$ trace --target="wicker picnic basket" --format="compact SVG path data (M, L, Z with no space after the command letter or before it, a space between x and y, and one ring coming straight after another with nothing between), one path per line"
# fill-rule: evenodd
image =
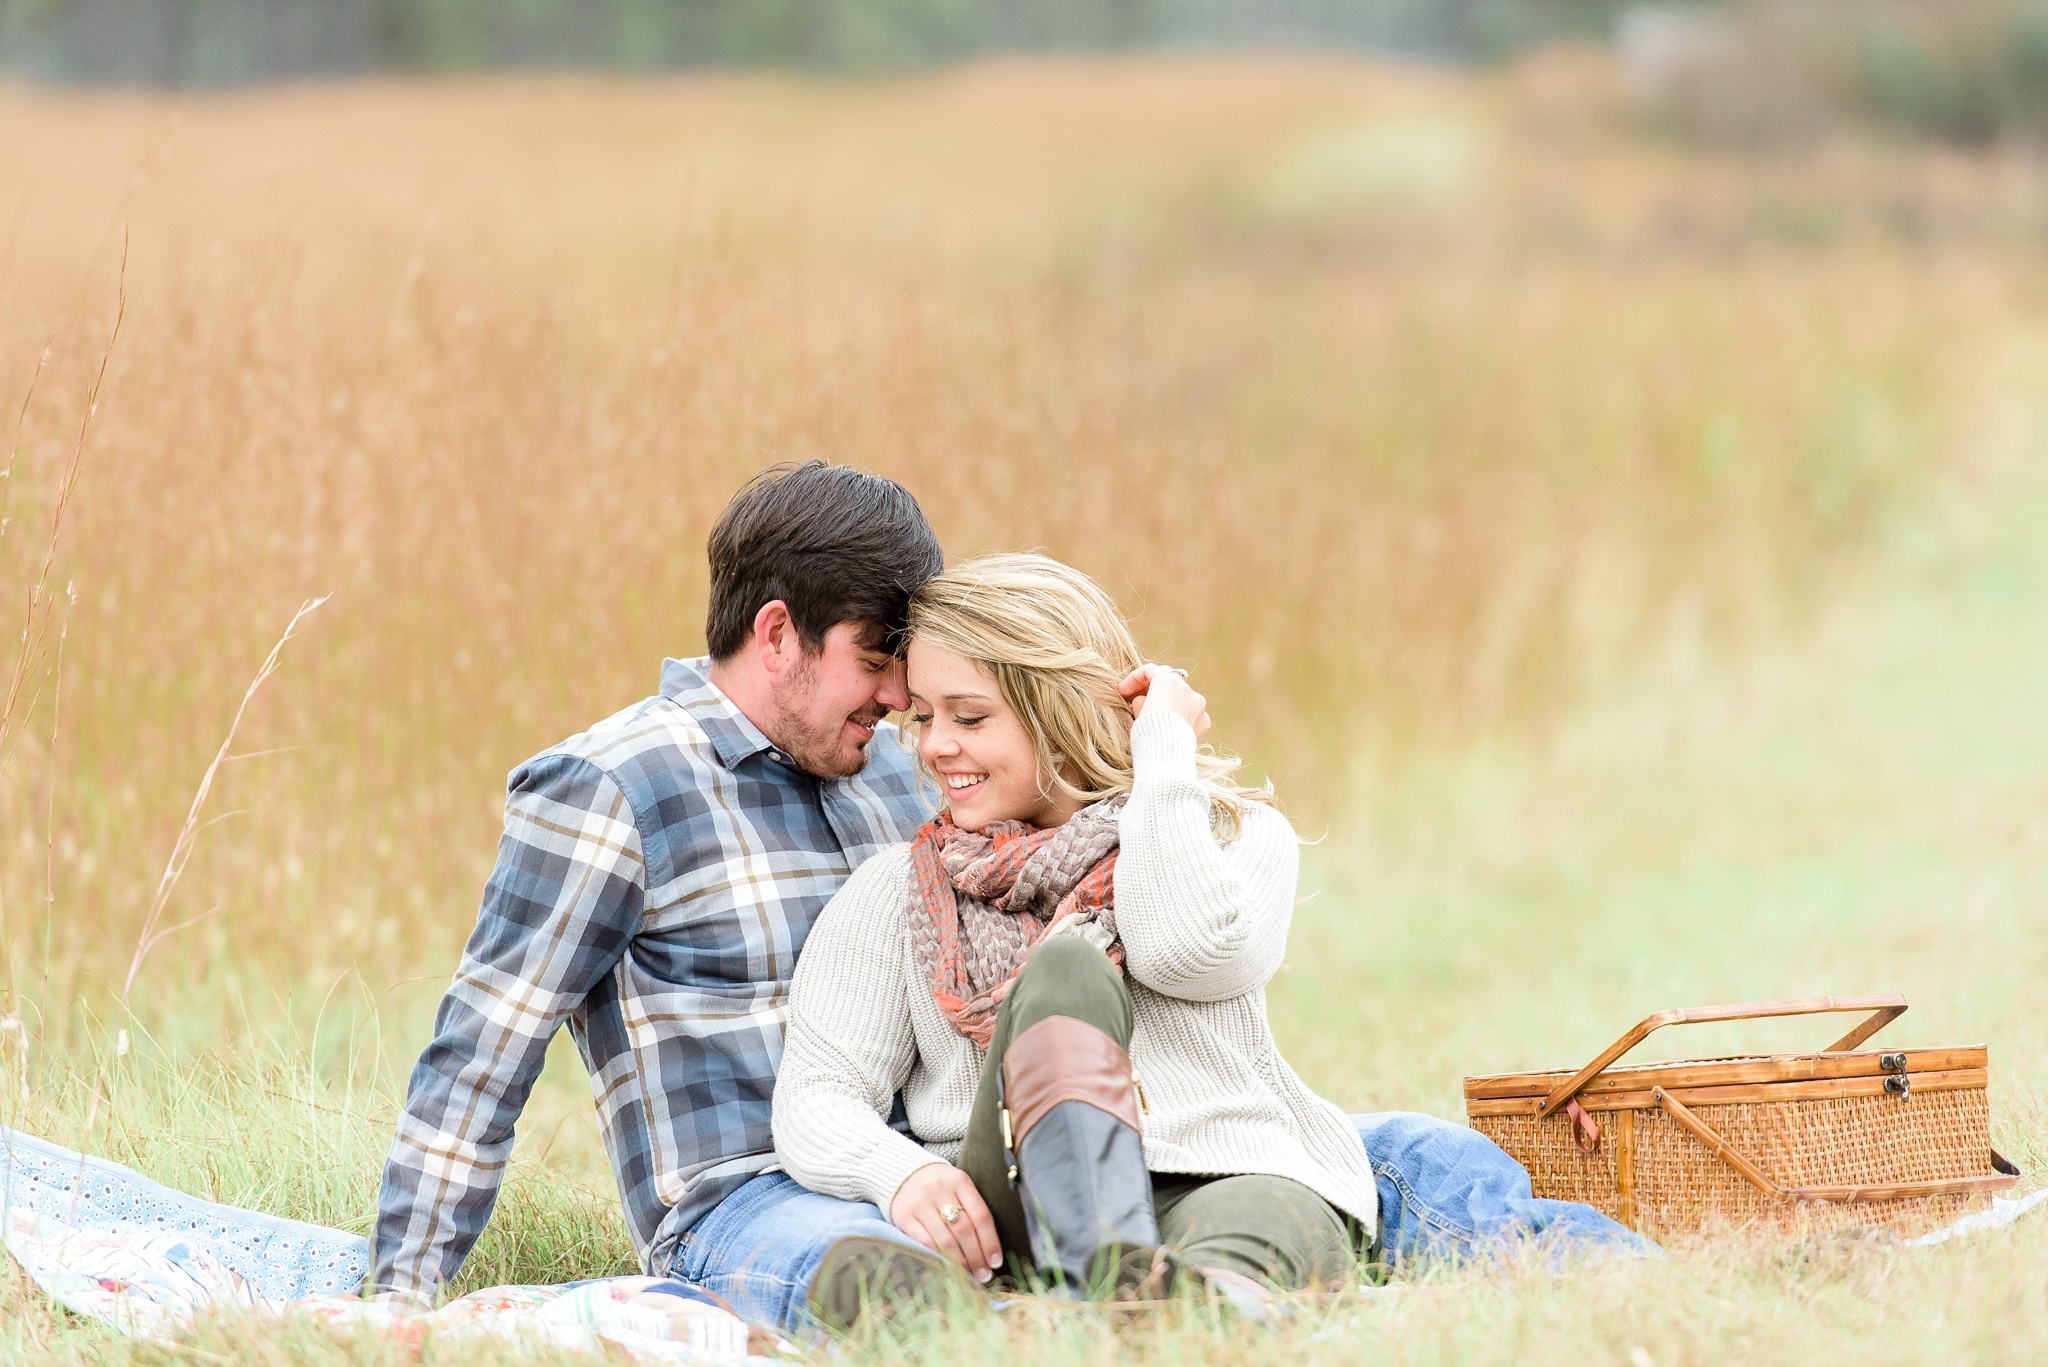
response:
M1650 1237L1667 1237L1711 1226L1772 1227L1793 1232L1882 1223L1910 1233L1944 1224L1988 1192L2012 1186L2018 1171L1990 1147L1985 1046L1874 1051L1857 1047L1907 1009L1903 996L1886 995L1768 1002L1664 1011L1646 1018L1582 1068L1469 1077L1464 1081L1469 1122L1528 1168L1536 1196L1586 1202ZM1863 1011L1868 1017L1823 1052L1614 1066L1623 1055L1664 1025Z

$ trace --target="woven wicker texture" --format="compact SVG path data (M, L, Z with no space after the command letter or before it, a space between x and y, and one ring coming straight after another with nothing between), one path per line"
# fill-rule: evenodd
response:
M1782 1201L1751 1184L1662 1110L1592 1111L1603 1132L1596 1152L1585 1155L1574 1145L1569 1117L1562 1111L1540 1121L1532 1115L1479 1115L1470 1122L1528 1168L1536 1196L1585 1202L1655 1238L1687 1233L1709 1226L1768 1227L1804 1232L1850 1225L1889 1224L1908 1234L1945 1224L1977 1199L1967 1194L1839 1203ZM1974 1177L1989 1170L1988 1106L1981 1087L1913 1094L1910 1098L1876 1095L1696 1106L1693 1112L1782 1187L1869 1184Z

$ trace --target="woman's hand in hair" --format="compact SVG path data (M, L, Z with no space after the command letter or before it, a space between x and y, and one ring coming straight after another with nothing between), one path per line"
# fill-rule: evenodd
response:
M967 1173L951 1164L940 1162L920 1166L900 1185L890 1205L889 1218L900 1230L966 1269L977 1281L988 1281L1002 1261L1001 1247L991 1213Z
M1205 736L1211 725L1205 697L1188 684L1185 672L1169 666L1148 663L1135 670L1122 681L1118 689L1130 703L1134 717L1141 716L1148 706L1163 707L1187 720L1198 740Z

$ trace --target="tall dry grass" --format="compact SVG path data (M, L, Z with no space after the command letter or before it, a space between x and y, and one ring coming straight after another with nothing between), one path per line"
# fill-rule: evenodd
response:
M219 1199L362 1230L408 1057L471 919L512 763L653 688L659 657L698 646L703 534L733 486L768 460L821 454L900 476L919 493L952 553L1040 544L1103 577L1160 655L1195 665L1226 738L1274 776L1315 848L1272 1019L1303 1076L1342 1104L1455 1110L1458 1074L1583 1058L1641 1011L1720 998L1901 988L1916 1002L1903 1043L1991 1040L1997 1143L2040 1168L2043 808L2039 552L2048 181L2025 157L1846 140L1774 159L1691 152L1646 141L1601 61L1555 53L1483 79L1352 62L1184 60L987 66L897 83L516 81L277 90L198 100L0 90L0 380L25 391L47 344L0 526L0 605L28 602L114 312L124 240L128 306L46 591L51 606L0 761L0 1118ZM1080 1316L886 1326L852 1352L864 1361L1104 1361L1624 1361L1997 1359L2043 1337L2040 1227L1934 1254L1727 1244L1577 1275L1431 1279L1267 1333L1178 1321L1128 1334ZM579 1071L559 1039L472 1282L612 1272L628 1257ZM0 1355L34 1361L391 1361L399 1350L247 1325L207 1326L187 1351L124 1345L64 1317L18 1278L0 1288ZM246 687L297 604L329 593L239 722L231 757L210 768ZM116 1003L138 941L198 916L154 949L125 1018ZM207 775L206 830L182 839Z
M626 85L562 79L281 89L205 99L0 92L0 379L23 387L51 337L51 359L29 407L0 593L22 593L108 320L124 234L130 296L61 570L75 584L54 768L46 710L22 733L0 784L0 973L60 1043L70 1003L110 998L195 785L245 683L294 604L333 595L248 717L214 799L228 813L193 853L172 919L219 911L157 951L185 1027L272 1015L270 996L419 1009L443 980L493 852L503 773L521 758L652 690L660 657L699 649L703 535L731 489L769 460L823 455L905 479L953 552L1041 545L1100 576L1136 614L1147 647L1198 669L1225 738L1274 775L1304 827L1342 826L1357 765L1397 765L1418 747L1543 731L1575 701L1651 662L1794 634L1961 449L1979 357L2041 312L2044 178L2025 160L1850 144L1782 163L1687 155L1638 140L1599 60L1550 55L1486 81L1350 61L1142 61L982 67L881 85L703 77Z

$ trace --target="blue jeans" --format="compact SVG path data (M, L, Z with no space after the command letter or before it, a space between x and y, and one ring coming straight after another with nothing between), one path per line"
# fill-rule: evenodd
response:
M1533 1197L1528 1171L1479 1131L1429 1116L1401 1111L1350 1116L1360 1134L1375 1174L1379 1202L1381 1255L1392 1265L1426 1258L1468 1262L1532 1239L1560 1253L1598 1246L1636 1255L1657 1255L1657 1246L1587 1204Z
M1537 1236L1558 1250L1605 1246L1624 1253L1655 1254L1655 1246L1587 1205L1534 1198L1526 1171L1485 1136L1471 1129L1422 1114L1390 1112L1353 1117L1376 1175L1380 1208L1382 1256L1391 1263L1434 1258L1469 1260ZM685 1237L668 1274L720 1295L744 1317L797 1335L813 1332L805 1294L826 1250L840 1238L865 1234L921 1248L871 1203L848 1201L811 1192L783 1173L753 1178L698 1222Z

